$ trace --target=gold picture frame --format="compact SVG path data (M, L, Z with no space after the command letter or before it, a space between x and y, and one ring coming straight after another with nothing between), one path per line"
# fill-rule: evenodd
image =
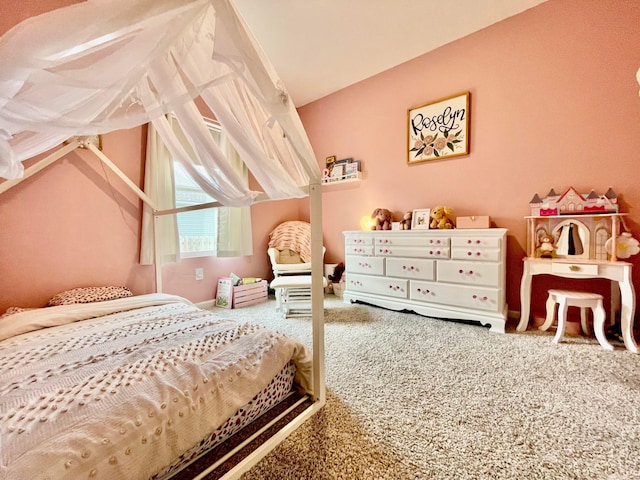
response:
M470 92L464 92L452 96L409 108L407 115L407 163L411 164L466 155L469 153L469 114Z

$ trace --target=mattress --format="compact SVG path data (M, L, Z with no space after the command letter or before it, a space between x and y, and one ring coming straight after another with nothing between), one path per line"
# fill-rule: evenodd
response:
M202 310L179 296L152 294L88 304L56 306L17 313L0 321L0 479L85 478L146 479L158 474L179 459L190 457L204 440L217 437L216 433L242 407L258 396L290 363L295 366L295 382L298 390L310 390L311 354L302 344L281 334L253 324L242 324L220 318L219 311Z

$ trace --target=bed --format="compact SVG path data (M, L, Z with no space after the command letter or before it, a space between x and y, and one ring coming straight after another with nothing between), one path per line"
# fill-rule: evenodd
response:
M228 326L255 353L239 355L240 364L232 368L226 342L218 359L209 359L209 344L216 335L199 333L223 327L210 319L210 313L163 292L157 231L155 237L155 293L94 302L89 306L56 305L33 311L19 311L0 320L4 339L0 340L1 369L0 434L3 478L137 478L179 476L177 463L198 458L202 448L226 451L221 460L197 462L200 479L224 458L240 457L217 477L237 478L325 405L323 322L321 175L318 163L289 94L230 0L94 0L71 5L25 20L0 38L0 159L0 195L79 147L91 151L135 193L156 219L186 210L161 207L156 197L128 178L93 140L100 134L151 124L176 161L180 162L200 187L217 201L196 208L252 205L258 202L308 197L311 228L312 298L312 343L310 351L274 333L252 327ZM234 443L234 448L221 448L257 422L235 433L235 425L248 406L252 417L264 418L289 400L278 396L268 413L254 412L253 405L265 403L255 392L289 390L278 385L297 377L294 389L307 393L266 425L258 443L248 438ZM213 113L255 181L250 189L230 166L224 152L208 132L197 102L202 102ZM274 343L285 345L285 353L277 354L278 361L253 366L256 351ZM243 395L212 393L212 381L218 379L243 386ZM183 146L167 122L170 115L178 121L190 145ZM153 451L154 461L129 459L128 451ZM179 347L183 326L193 324L194 339L183 333L190 347ZM137 447L127 447L125 437L144 426L146 434L137 433ZM187 429L178 431L181 414L192 416ZM162 334L152 319L156 313L169 330ZM23 162L41 154L46 156L25 168ZM175 380L176 386L158 374L158 367ZM173 357L173 349L183 348L185 357ZM80 359L73 357L72 346L80 347ZM141 340L140 346L126 344L124 339ZM74 425L69 434L54 428ZM117 349L125 353L122 361L112 354ZM209 363L222 366L218 373L209 369ZM142 383L151 387L151 393L140 390ZM106 408L111 405L121 408L114 413ZM138 334L121 337L127 329ZM198 352L191 359L186 351ZM218 394L222 403L211 401Z
M2 453L0 478L94 478L121 479L168 478L190 461L227 438L282 400L294 390L304 394L310 393L312 362L310 352L300 343L263 327L226 320L218 312L201 309L182 297L165 294L149 294L89 303L70 304L20 311L0 319L0 442Z

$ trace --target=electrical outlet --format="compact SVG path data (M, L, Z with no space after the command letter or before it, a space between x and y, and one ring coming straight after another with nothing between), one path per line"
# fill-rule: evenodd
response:
M203 268L196 268L195 271L195 279L198 280L203 280L204 278Z

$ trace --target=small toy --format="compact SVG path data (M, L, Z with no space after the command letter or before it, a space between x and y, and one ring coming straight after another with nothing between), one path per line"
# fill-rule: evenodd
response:
M403 218L400 223L400 229L403 230L409 230L411 229L412 217L412 212L406 212L403 217Z
M345 266L343 262L340 262L334 269L334 273L328 275L328 279L333 283L339 283L341 280L345 270Z
M555 247L554 246L554 237L549 234L544 234L539 238L538 255L541 258L552 258Z
M431 219L430 226L431 229L450 229L454 228L453 223L448 216L451 215L452 211L451 207L441 206L437 206L431 209L430 216Z
M372 227L372 230L391 230L392 216L391 212L387 209L380 208L376 208L371 216L375 223Z

